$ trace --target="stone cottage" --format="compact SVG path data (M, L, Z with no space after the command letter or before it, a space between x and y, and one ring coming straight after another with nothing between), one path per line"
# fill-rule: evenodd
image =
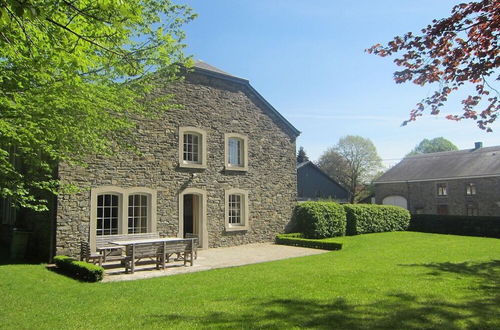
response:
M375 181L375 198L377 204L389 204L403 207L416 214L430 214L482 216L500 216L500 146L484 147L478 141L473 149L408 156Z
M169 110L156 119L141 119L138 123L137 145L141 154L123 153L111 158L94 157L85 168L68 167L62 163L58 170L59 179L76 184L83 189L80 193L58 196L51 232L52 251L56 254L78 255L81 240L88 240L93 248L97 235L157 232L170 236L183 237L187 232L198 234L201 247L206 248L270 241L285 228L291 217L297 194L295 144L299 131L272 107L246 80L233 76L203 62L197 62L193 70L187 73L184 80L168 84L162 92L175 94L175 103L182 105L180 109Z

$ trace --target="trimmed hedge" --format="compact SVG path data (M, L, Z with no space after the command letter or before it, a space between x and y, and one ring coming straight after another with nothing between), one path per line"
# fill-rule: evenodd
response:
M354 235L379 232L402 231L407 230L410 222L410 215L409 211L401 207L386 205L362 204L343 204L347 218L347 224L346 231L347 235Z
M298 225L298 231L302 232L306 238L327 238L345 235L346 219L345 211L341 205L333 202L303 202L305 203L300 203L295 207L294 216Z
M96 265L81 261L78 261L73 258L66 256L54 256L54 262L58 268L68 275L72 277L83 281L90 282L97 282L102 280L104 275L104 268Z
M342 249L342 243L328 242L323 240L313 239L307 239L302 237L303 235L299 233L292 233L290 234L281 234L276 236L276 243L278 244L296 246L303 247L320 249L329 250L338 250Z
M474 216L442 215L434 215L414 214L411 219L409 230L420 232L461 235L468 236L479 236L496 238L500 238L500 217Z

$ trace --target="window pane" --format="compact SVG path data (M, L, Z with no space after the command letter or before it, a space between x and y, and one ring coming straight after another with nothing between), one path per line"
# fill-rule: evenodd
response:
M133 196L132 201L129 205L128 224L128 233L143 233L147 232L147 220L148 212L147 208L148 204L148 196L144 195L137 194Z
M117 195L107 194L103 194L97 196L97 210L96 233L98 235L103 235L118 234L118 229L119 199Z
M201 150L200 143L201 138L199 135L192 133L186 133L188 134L184 134L183 151L183 160L187 162L194 162L198 163L200 158L200 148Z
M228 222L231 224L235 224L239 225L242 224L241 217L241 196L239 195L233 194L235 195L229 195L228 206Z
M228 143L228 159L229 165L242 166L242 142L240 139L234 138L229 138Z

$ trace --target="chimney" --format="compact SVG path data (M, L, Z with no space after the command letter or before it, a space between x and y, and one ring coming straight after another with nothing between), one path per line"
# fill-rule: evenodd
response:
M475 142L474 146L475 145L474 151L475 150L479 149L483 147L483 143L481 142Z

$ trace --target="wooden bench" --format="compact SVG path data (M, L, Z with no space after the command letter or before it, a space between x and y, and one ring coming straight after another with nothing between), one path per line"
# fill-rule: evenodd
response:
M104 258L103 254L100 254L92 253L88 242L82 241L81 244L80 257L80 261L91 262L95 264L96 260L100 267L102 265L103 260L104 262Z
M150 258L156 261L156 268L159 268L161 256L165 255L164 254L164 242L160 242L156 243L140 243L126 246L125 253L126 254L123 261L125 268L125 272L128 273L129 271L134 274L135 268L135 263L145 258ZM163 261L163 268L165 268L165 265Z
M189 239L193 239L193 247L194 259L197 259L197 252L199 245L199 240L198 235L191 233L186 233L185 236L185 238Z
M108 243L112 241L114 242L132 240L140 239L159 238L160 236L158 232L153 232L151 233L125 234L111 235L104 235L96 237L96 249L99 253L103 255L103 260L104 262L112 260L121 260L124 258L123 255L124 246L119 246Z
M159 262L162 262L164 269L165 267L165 261L168 262L170 261L170 257L174 254L176 254L179 260L184 260L184 267L189 260L191 266L193 266L193 259L195 248L195 239L189 238L190 239L185 239L181 239L173 241L169 241L165 242L165 248L164 255L161 255Z

